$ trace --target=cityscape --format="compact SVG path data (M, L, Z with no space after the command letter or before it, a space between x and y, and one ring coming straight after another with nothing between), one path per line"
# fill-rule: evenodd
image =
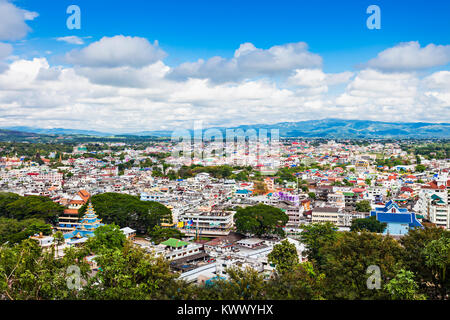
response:
M361 31L353 31L353 19L338 25L354 39L333 50L309 39L308 35L286 33L279 39L269 32L264 42L256 32L229 30L232 41L226 38L221 14L206 18L212 29L198 34L196 22L180 17L178 28L191 21L178 36L163 21L146 22L134 29L144 9L168 9L161 2L109 9L112 20L121 10L124 17L106 33L103 18L96 16L105 1L47 4L25 1L0 0L0 300L121 300L184 301L166 308L180 319L220 316L213 306L193 304L199 301L269 301L274 304L222 304L222 316L240 315L279 316L281 312L275 301L339 300L449 300L450 290L450 46L448 19L432 25L431 16L450 9L449 4L414 2L409 10L419 10L429 23L419 36L402 28L402 21L392 22L392 12L402 6L385 3L345 4L348 15L358 10ZM221 8L232 17L232 4L180 3L175 12L215 12ZM261 3L261 16L269 15L270 2ZM317 4L297 4L298 8L318 11ZM222 45L218 39L206 41L214 31L224 38ZM188 45L185 38L196 32L199 38ZM60 30L53 27L58 13L62 18ZM285 1L274 12L295 6ZM282 18L277 18L280 33L286 28ZM259 17L250 17L250 23L261 24ZM250 4L242 4L242 13L250 11Z

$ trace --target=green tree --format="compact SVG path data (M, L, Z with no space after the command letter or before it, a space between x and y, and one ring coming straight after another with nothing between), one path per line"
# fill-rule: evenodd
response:
M180 239L185 236L184 235L183 233L176 229L170 228L162 228L158 226L154 226L154 228L150 229L148 233L152 240L155 244L158 244L170 238Z
M361 200L363 201L356 202L355 206L357 211L360 212L370 212L372 208L371 207L370 201L366 200Z
M308 197L314 200L316 199L316 194L313 192L308 192Z
M371 274L367 274L368 267L373 265L380 267L381 285L389 279L395 278L396 272L397 264L401 259L402 249L400 245L396 240L389 236L385 236L373 233L363 232L359 233L351 232L342 232L340 237L335 242L326 244L321 251L323 255L323 271L325 274L325 286L326 290L325 297L328 299L348 299L352 300L357 299L361 300L370 299L386 299L390 296L385 290L379 290L369 289L366 282Z
M276 268L279 273L283 273L288 272L294 268L295 266L299 264L299 260L296 247L293 243L292 245L288 240L284 240L279 244L275 245L272 250L268 256L268 261L276 265Z
M324 285L325 275L316 271L311 262L305 262L296 265L287 272L275 275L274 278L269 280L267 284L267 299L282 300L319 300L323 299L324 291Z
M417 284L414 279L414 274L410 271L405 270L401 269L398 274L385 285L384 289L388 291L391 296L391 299L396 300L424 300L425 298L424 294L419 294L418 291L419 288Z
M90 267L83 260L84 255L81 251L71 248L66 249L64 257L55 260L54 253L42 250L36 241L29 239L23 241L18 245L12 247L6 246L0 246L0 300L50 300L73 299L79 298L79 291L75 288L69 288L67 284L67 280L72 274L68 266L74 266L79 268L80 272L80 282L86 281Z
M411 230L399 240L404 249L404 252L402 256L402 261L405 265L405 269L412 271L416 275L416 280L421 292L431 299L437 299L441 297L441 291L442 293L447 285L447 291L448 289L448 285L449 277L446 277L446 284L442 282L441 274L443 276L442 269L438 268L430 258L435 256L433 253L434 249L438 246L439 242L428 248L427 253L425 249L428 245L435 240L438 240L442 238L450 238L450 232L446 230L434 226L424 225L424 228L415 228ZM445 273L448 274L448 269Z
M9 215L7 209L7 205L21 198L21 196L17 194L9 192L0 192L0 217L9 217Z
M267 186L264 182L258 181L257 180L254 184L254 190L255 194L262 195L266 194L268 191Z
M416 162L417 164L421 164L421 159L419 155L416 155Z
M56 223L58 216L63 213L64 207L54 202L50 199L46 197L40 196L29 196L25 197L21 197L15 201L11 202L6 205L6 217L13 218L19 220L27 219L32 218L44 219L48 223Z
M170 209L160 203L151 201L141 201L138 197L125 194L115 193L104 193L95 195L91 199L92 203L99 217L102 218L104 223L109 224L113 223L122 228L127 226L137 230L139 233L145 233L149 230L163 221L172 222L172 215ZM80 215L82 215L86 212L87 204L80 209Z
M372 216L368 218L356 219L352 220L351 226L350 229L352 231L358 231L365 230L371 232L379 233L383 233L387 226L387 224L378 221L375 216Z
M338 236L337 229L335 225L331 223L327 222L325 223L315 223L303 226L302 228L303 230L300 235L300 241L305 245L306 249L306 253L309 261L311 261L316 264L320 271L322 267L323 258L321 250L326 244L335 242Z
M24 240L33 235L42 233L44 235L49 235L52 233L52 229L51 225L47 224L41 219L27 219L19 221L15 219L0 218L0 245L7 242L14 244L19 243Z
M100 271L90 278L82 291L84 299L101 300L151 300L174 299L180 296L183 289L184 283L176 279L178 275L170 271L169 262L162 256L147 253L144 249L134 246L131 242L127 241L123 247L104 251L95 258Z
M94 232L94 237L89 238L86 244L87 247L94 252L97 253L104 251L104 250L119 249L123 247L126 240L125 234L120 230L120 227L114 224L110 224L98 227Z
M200 289L199 295L199 299L218 300L263 300L266 296L266 283L265 283L262 275L252 268L248 267L241 269L237 267L227 268L228 279L217 278L211 284Z
M65 243L65 241L63 233L61 231L57 231L54 235L53 233L54 242L56 251L55 253L57 257L58 256L58 252L59 246Z
M442 237L432 241L425 246L423 253L425 256L425 263L432 271L435 275L436 280L440 290L440 295L442 300L446 299L448 291L450 287L450 282L447 276L448 272L446 271L450 270L450 237Z
M423 172L427 169L426 168L424 165L420 164L417 164L419 165L416 165L415 170L417 172Z
M253 234L259 236L271 236L276 235L280 237L284 236L283 226L285 226L289 219L287 215L280 209L270 206L262 204L257 205L244 208L238 208L234 218L237 231L246 234Z

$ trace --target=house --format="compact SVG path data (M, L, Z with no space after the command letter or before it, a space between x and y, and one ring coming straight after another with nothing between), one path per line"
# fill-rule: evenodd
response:
M202 245L197 244L188 242L173 238L170 238L159 245L165 249L164 255L167 260L174 260L198 254L201 252Z
M400 208L396 203L392 201L387 202L384 207L379 207L372 211L371 210L370 216L375 216L377 220L383 223L387 223L387 227L383 233L384 234L398 235L402 235L407 234L410 229L418 227L418 228L422 228L422 224L417 220L415 213L409 212L404 208Z
M252 191L245 189L238 189L237 191L236 189L235 196L237 197L244 198L248 198L250 195Z
M124 233L127 239L134 239L134 238L136 234L136 230L132 229L128 227L123 228L119 229Z
M253 249L258 248L264 245L264 240L256 238L246 238L248 239L243 239L236 242L237 245L250 249Z

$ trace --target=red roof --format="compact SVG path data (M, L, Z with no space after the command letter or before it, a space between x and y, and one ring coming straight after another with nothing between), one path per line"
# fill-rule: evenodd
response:
M78 210L76 209L65 209L64 212L66 214L78 214Z
M437 185L436 181L433 181L424 186L421 187L424 189L438 189L442 190L446 188L446 187L447 186L443 185L439 187ZM448 185L448 182L447 183Z
M87 191L83 189L84 190L80 190L78 193L78 195L85 201L83 202L87 202L87 201L90 197L89 191L88 193Z

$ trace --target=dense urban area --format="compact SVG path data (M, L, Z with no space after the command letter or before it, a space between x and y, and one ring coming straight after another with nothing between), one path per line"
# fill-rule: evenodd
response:
M77 141L60 139L38 142L2 141L0 148L0 300L40 299L195 299L199 300L222 299L250 300L271 299L355 299L444 300L450 297L450 144L448 140L377 140L281 139L274 148L259 147L256 153L246 148L235 148L229 158L214 152L196 154L193 146L191 156L176 156L174 141L150 138L113 140L85 137Z

